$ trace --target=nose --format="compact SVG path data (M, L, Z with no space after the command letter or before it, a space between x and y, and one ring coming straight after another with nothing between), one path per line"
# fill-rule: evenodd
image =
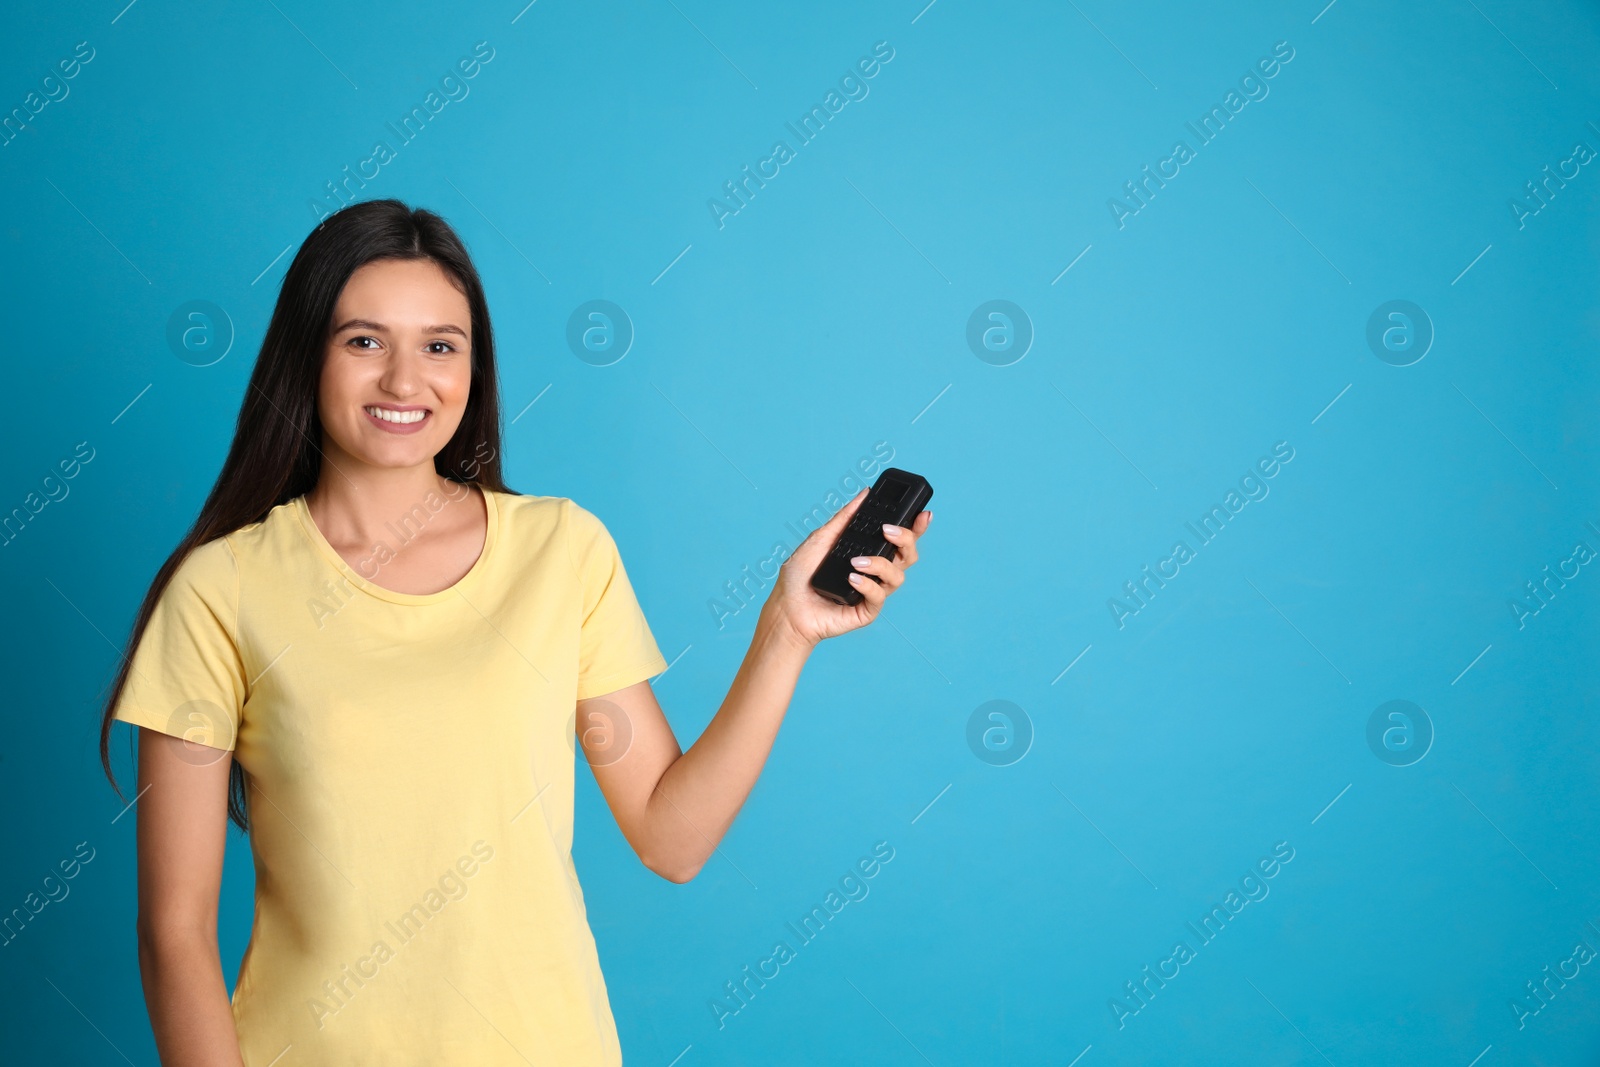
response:
M378 381L380 388L399 399L404 399L416 392L419 377L416 357L397 347L390 350L383 372Z

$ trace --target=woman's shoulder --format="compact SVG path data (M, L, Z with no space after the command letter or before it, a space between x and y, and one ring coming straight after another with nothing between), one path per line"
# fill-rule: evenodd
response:
M209 610L220 619L233 619L238 601L240 578L238 560L225 534L190 547L177 563L159 597L163 611Z
M224 544L237 557L251 557L259 554L270 546L287 538L293 538L296 533L295 526L300 520L296 513L297 503L295 499L273 506L262 519L245 524L206 544Z
M237 562L235 553L229 542L230 534L224 534L194 546L184 556L174 572L174 580L197 586L231 585L236 581Z
M513 538L530 541L558 540L564 542L574 558L587 554L595 544L609 542L610 535L605 523L594 513L569 497L496 492L496 503L502 514L502 524Z
M544 496L527 494L497 493L497 502L505 511L514 511L529 521L567 527L581 534L591 534L605 531L605 523L596 513L571 498L560 496Z
M543 540L562 534L572 520L571 516L574 510L580 510L573 501L565 497L486 489L486 493L492 494L500 519L501 526L506 535L518 540Z
M498 509L503 515L521 522L559 522L567 508L572 502L565 497L518 493L507 490L484 489L486 493L492 494Z

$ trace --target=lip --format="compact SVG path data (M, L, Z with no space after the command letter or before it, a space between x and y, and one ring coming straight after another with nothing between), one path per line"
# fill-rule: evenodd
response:
M373 415L366 410L366 404L362 408L364 417L373 425L388 433L399 435L415 434L431 423L432 411L423 405L407 405L403 406L383 404L371 406L399 412L421 410L429 412L421 420L407 424L398 424L385 421Z

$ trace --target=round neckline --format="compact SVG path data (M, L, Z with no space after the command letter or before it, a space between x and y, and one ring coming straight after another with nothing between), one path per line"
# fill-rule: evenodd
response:
M405 593L381 586L363 576L342 557L326 538L311 515L304 495L294 498L294 506L304 532L325 557L351 584L377 598L399 604L418 605L433 603L452 597L477 580L487 566L497 539L499 510L494 491L477 485L484 500L487 522L484 543L477 558L469 571L449 587L436 592L424 594Z

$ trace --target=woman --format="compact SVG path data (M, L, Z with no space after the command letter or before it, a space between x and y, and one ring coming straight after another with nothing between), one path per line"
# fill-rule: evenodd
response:
M751 646L718 712L689 752L682 752L646 680L667 668L602 521L567 498L517 495L502 482L494 341L481 282L459 238L439 216L388 199L352 205L321 223L290 265L247 390L227 460L193 527L154 579L106 705L100 748L108 776L112 721L138 725L138 944L145 995L162 1063L172 1065L620 1064L620 1048L571 855L575 731L618 826L647 868L676 883L693 878L726 832L761 771L808 653L818 642L868 624L903 581L931 513L908 530L885 528L898 559L858 558L861 605L844 608L813 593L807 580L861 502L861 492L794 551L760 612ZM228 818L249 831L256 874L255 921L230 1003L220 966L215 923Z

